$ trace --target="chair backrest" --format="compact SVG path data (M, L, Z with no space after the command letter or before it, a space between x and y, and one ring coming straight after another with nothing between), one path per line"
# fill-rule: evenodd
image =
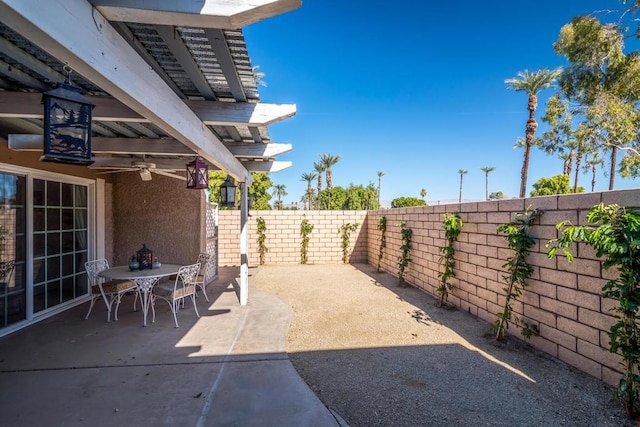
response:
M87 273L87 276L90 286L97 284L98 280L98 273L105 270L109 268L108 260L104 259L96 259L98 260L89 261L85 262L85 269Z
M199 274L203 275L205 279L205 283L208 278L208 276L209 266L212 259L212 255L207 253L200 253L198 256L197 261L200 265L200 269Z
M10 282L12 273L15 267L15 260L11 260L13 261L1 262L0 263L0 283L7 284Z
M185 292L187 292L187 289L191 290L195 293L195 287L194 283L198 274L200 270L200 263L196 263L191 265L182 266L179 268L174 286L174 292L180 284L185 288Z

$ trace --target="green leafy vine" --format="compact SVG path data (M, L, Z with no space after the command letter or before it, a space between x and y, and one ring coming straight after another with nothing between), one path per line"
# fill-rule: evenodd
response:
M398 258L398 272L399 286L406 286L404 278L405 269L409 264L411 260L410 256L412 232L412 229L406 227L406 222L398 222L397 226L401 227L401 235L402 245L400 246L401 254Z
M338 228L338 232L341 236L342 240L341 244L343 253L342 258L343 263L348 263L349 258L350 238L350 234L357 229L360 224L358 223L346 223Z
M268 253L268 248L265 243L266 241L266 225L265 221L263 217L258 217L256 221L257 223L257 228L258 236L257 238L259 254L259 264L264 266L265 262L265 255L267 251Z
M381 236L379 250L378 258L377 271L379 274L381 271L381 263L383 256L384 250L386 246L386 237L387 221L385 216L380 216L378 219L377 229L381 231Z
M556 228L561 231L560 238L548 241L546 246L551 248L547 254L552 258L560 247L569 262L573 262L573 256L568 249L574 242L582 242L594 248L598 257L604 257L602 264L605 269L617 268L619 276L604 283L601 296L617 301L617 305L613 310L618 321L609 330L609 342L610 352L622 355L625 372L615 392L615 396L622 399L627 417L634 420L638 415L638 406L640 395L640 377L639 373L640 353L640 333L638 312L640 305L640 214L615 204L608 205L600 204L591 208L586 218L589 225L581 226L571 225L567 220L557 224Z
M310 235L314 227L306 218L301 221L300 232L301 238L302 236L300 254L301 252L301 264L306 264L308 260L308 246L310 239L309 235Z
M438 305L442 306L446 304L449 292L452 288L451 280L455 275L454 266L455 268L455 250L453 246L459 235L463 225L463 221L458 214L445 214L443 221L443 226L445 233L446 245L439 249L442 254L439 263L444 266L444 271L437 273L441 281L439 287L435 290L440 295L440 299Z
M527 263L526 258L530 250L535 244L535 239L530 236L529 232L535 220L543 213L539 209L516 213L515 221L498 226L498 232L505 233L509 248L513 250L513 256L509 257L503 267L507 269L508 275L502 276L508 287L504 288L506 296L503 312L498 313L498 318L491 328L497 340L505 339L509 326L509 322L513 320L518 328L522 323L524 327L523 335L527 336L532 329L528 324L521 322L519 318L512 313L512 302L520 297L528 279L533 272L533 267Z

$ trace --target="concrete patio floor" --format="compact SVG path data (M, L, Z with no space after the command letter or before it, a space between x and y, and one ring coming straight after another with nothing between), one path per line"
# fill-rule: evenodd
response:
M0 339L0 410L3 426L72 425L102 426L125 425L238 426L337 426L343 421L328 410L302 380L291 364L285 351L286 336L292 314L291 307L275 296L262 292L251 292L249 305L241 307L236 296L238 268L223 268L215 282L207 287L210 303L198 297L198 308L201 316L198 320L189 301L178 315L179 328L175 328L168 305L158 302L156 322L142 327L142 311L132 312L133 297L126 297L119 309L119 320L107 323L105 304L97 304L88 320L83 320L89 304L84 304Z

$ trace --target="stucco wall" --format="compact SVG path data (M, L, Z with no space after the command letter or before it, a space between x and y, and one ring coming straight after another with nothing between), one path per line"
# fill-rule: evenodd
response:
M114 265L126 264L131 256L145 244L161 262L187 264L195 262L199 253L205 251L205 192L186 189L185 182L156 174L151 181L142 181L137 172L114 173L113 197Z
M306 218L314 228L310 235L308 250L308 264L342 263L342 239L337 229L347 223L359 223L360 225L350 236L350 262L367 262L366 229L366 211L330 211L274 210L272 211L251 211L248 223L249 264L254 266L259 264L259 256L257 238L257 218L262 217L265 221L267 230L265 243L268 248L265 258L266 264L300 264L300 252L301 242L300 229L301 221ZM236 266L240 264L240 212L236 210L220 210L219 215L219 246L220 266Z
M396 260L400 254L400 229L395 224L403 220L413 231L411 262L406 271L406 278L409 283L437 296L440 250L445 244L442 222L445 213L459 213L464 222L461 234L454 246L456 253L454 288L449 297L450 303L489 322L494 322L504 303L504 265L507 258L513 254L508 248L506 238L497 232L498 225L512 220L516 213L528 207L541 209L544 213L531 230L531 235L538 239L527 261L534 267L534 272L523 295L513 306L515 314L540 328L540 335L528 340L530 344L610 384L618 383L621 358L608 352L608 331L615 321L610 312L615 303L600 296L602 285L616 273L604 270L600 261L588 246L581 244L574 248L575 261L569 264L563 256L548 259L545 243L558 235L555 225L566 218L577 224L586 224L585 215L591 207L601 202L607 204L616 203L627 207L640 208L640 190L621 191L507 200L373 211L368 214L368 258L370 264L377 265L380 236L376 226L379 216L384 215L387 219L387 248L382 259L382 269L397 276ZM515 325L511 325L510 334L520 334Z

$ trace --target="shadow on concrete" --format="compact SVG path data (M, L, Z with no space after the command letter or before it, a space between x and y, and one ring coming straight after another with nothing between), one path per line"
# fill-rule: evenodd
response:
M0 339L0 424L10 426L67 425L111 426L115 425L246 426L298 426L303 425L336 426L336 419L303 382L291 364L284 349L284 342L291 315L291 308L272 295L254 295L254 305L241 307L238 303L236 269L222 269L219 278L207 287L210 304L201 295L197 300L200 319L188 302L178 315L179 328L174 327L172 314L167 304L156 304L156 322L142 327L142 311L133 312L133 297L126 297L120 308L118 321L107 323L105 305L96 305L89 319L84 320L88 304L81 305Z

